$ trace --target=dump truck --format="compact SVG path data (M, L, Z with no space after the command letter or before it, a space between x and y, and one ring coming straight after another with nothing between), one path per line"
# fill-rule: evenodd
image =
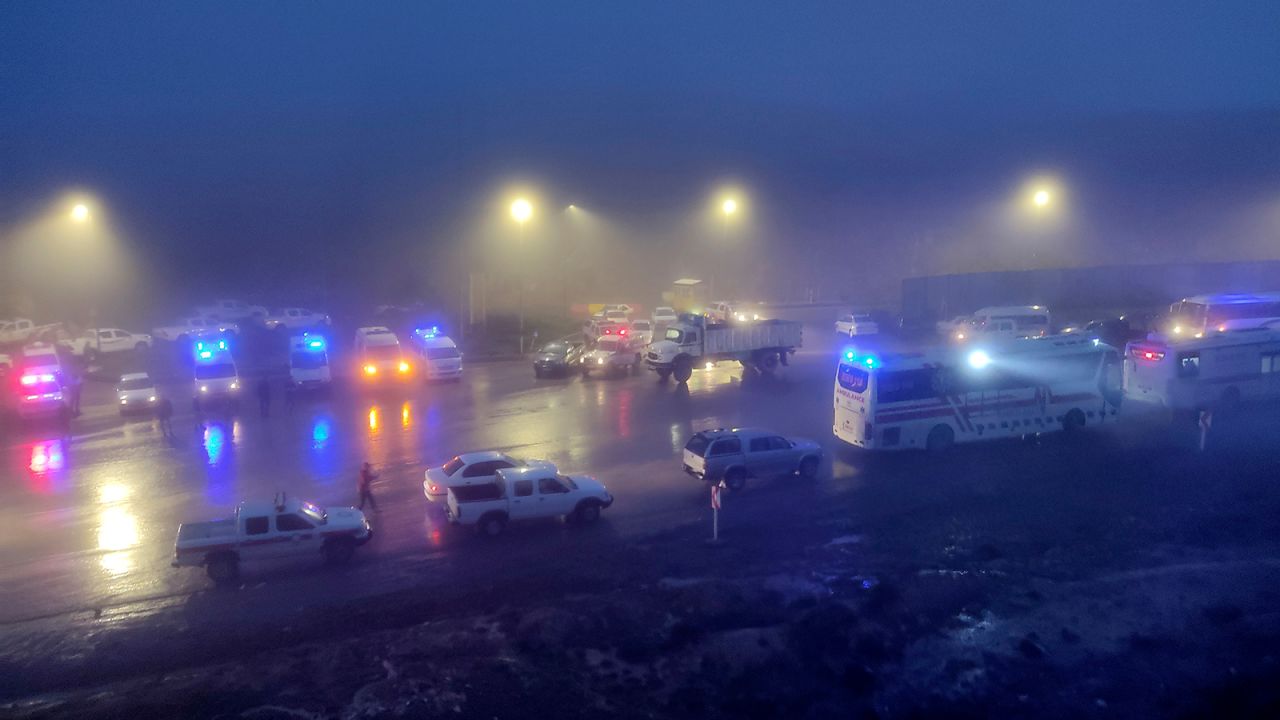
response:
M726 360L739 361L746 369L764 374L772 374L778 366L788 364L788 358L802 343L802 326L801 322L772 319L747 322L719 323L703 316L685 314L676 324L668 326L663 337L648 346L644 362L664 381L673 375L678 382L687 382L696 366Z

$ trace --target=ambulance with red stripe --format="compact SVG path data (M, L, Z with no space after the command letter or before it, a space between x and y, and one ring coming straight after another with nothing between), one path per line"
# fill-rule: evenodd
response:
M1205 410L1280 397L1280 327L1258 327L1212 332L1202 337L1189 338L1150 336L1146 340L1130 342L1127 347L1124 368L1124 390L1126 398L1170 410Z
M272 502L244 502L239 505L233 517L208 522L182 523L178 533L172 567L204 566L210 578L219 583L235 581L239 574L243 562L287 560L293 558L322 557L332 565L349 561L355 549L372 539L372 530L364 514L354 507L324 508L311 503L288 499L282 493Z
M1044 337L1007 340L997 344L945 349L916 354L884 355L859 354L856 349L846 349L839 360L834 389L834 433L837 438L856 447L871 450L945 449L954 444L1061 431L1069 432L1115 420L1121 399L1121 357L1116 349L1093 339L1076 335L1055 335Z

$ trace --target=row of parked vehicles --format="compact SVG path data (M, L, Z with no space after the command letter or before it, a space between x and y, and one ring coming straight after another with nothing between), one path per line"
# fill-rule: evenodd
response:
M430 506L440 506L448 523L491 537L502 534L510 523L561 518L580 525L593 524L615 501L614 495L595 476L563 473L550 461L518 458L492 450L458 454L443 464L425 469L422 492ZM204 567L210 578L219 583L236 580L243 563L267 560L320 558L331 564L344 563L375 534L367 517L355 507L327 508L279 495L273 502L242 502L229 519L183 524L178 528L173 567ZM749 479L781 477L816 478L824 456L820 446L811 440L790 438L765 430L735 428L699 431L692 436L681 453L683 472L703 482L720 483L733 493L744 489Z

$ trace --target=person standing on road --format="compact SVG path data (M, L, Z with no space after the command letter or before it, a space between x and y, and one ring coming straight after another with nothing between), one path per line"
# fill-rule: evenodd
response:
M294 382L287 382L284 389L285 399L285 407L288 414L292 415L296 401L297 387Z
M269 417L271 392L271 388L270 383L267 377L263 376L257 385L256 391L259 402L260 410L261 417Z
M359 509L363 510L366 500L375 512L379 511L378 505L372 493L371 488L373 480L377 478L377 474L373 472L371 464L365 461L361 470L358 484L360 499Z
M160 429L164 437L169 438L174 438L171 421L173 413L173 407L171 402L168 397L161 397L156 408L156 415Z

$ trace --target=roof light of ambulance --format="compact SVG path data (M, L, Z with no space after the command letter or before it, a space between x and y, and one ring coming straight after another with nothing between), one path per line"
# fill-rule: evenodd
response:
M322 339L314 339L307 342L307 347L312 350L322 350L324 347L324 343Z
M975 369L982 369L990 365L992 361L989 355L984 350L975 350L968 355L968 364Z
M366 364L363 369L365 374L371 376L377 374L377 367L371 364Z
M401 361L398 366L399 373L405 373L409 372L410 368L409 363L405 361Z
M855 361L855 354L853 350L849 350L844 353L845 359L850 362Z

